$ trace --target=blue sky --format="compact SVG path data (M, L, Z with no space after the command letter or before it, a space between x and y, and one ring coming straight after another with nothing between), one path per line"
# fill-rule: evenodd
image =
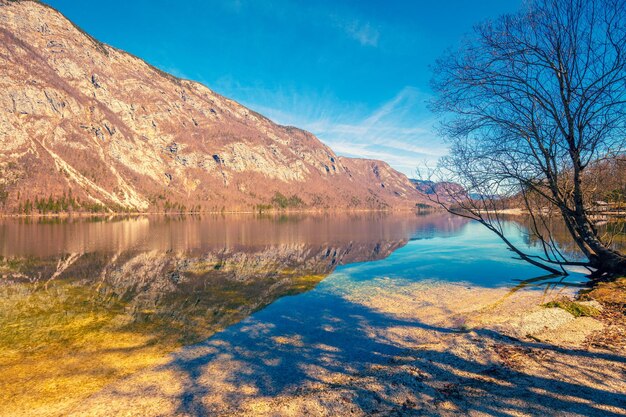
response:
M279 0L191 0L177 1L155 0L109 0L105 1L50 0L46 1L101 41L130 52L175 75L201 82L219 93L234 99L282 124L298 126L314 133L339 154L383 159L410 176L424 163L431 165L447 150L433 130L435 120L425 107L429 96L430 65L449 47L454 47L476 22L518 9L522 0L439 0L419 1L315 0L311 1Z

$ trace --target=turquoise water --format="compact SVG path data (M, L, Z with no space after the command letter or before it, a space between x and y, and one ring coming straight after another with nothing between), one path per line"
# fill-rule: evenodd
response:
M544 276L546 272L514 257L512 252L491 232L478 223L468 222L457 234L446 236L435 234L431 237L414 236L405 246L399 249L383 260L339 267L335 272L348 276L355 281L365 281L381 277L411 281L418 281L426 279L443 280L453 282L465 282L486 287L503 286L510 286L522 281ZM533 254L540 254L537 247L531 247L526 244L524 231L514 224L510 224L508 230L513 242ZM577 283L585 281L582 271L570 268L570 275L564 282Z

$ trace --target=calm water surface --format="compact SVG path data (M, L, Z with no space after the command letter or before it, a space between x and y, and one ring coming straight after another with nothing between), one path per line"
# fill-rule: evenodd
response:
M380 214L302 216L209 216L106 218L69 220L50 219L34 220L0 219L0 393L0 405L29 401L52 401L60 395L85 395L118 378L160 361L164 354L180 346L198 342L262 309L265 320L299 308L324 308L325 297L317 297L330 289L338 293L379 279L393 280L394 285L424 280L445 280L481 286L515 286L520 282L544 275L542 271L512 258L500 241L476 223L442 213L390 215ZM512 222L507 226L517 243L531 247L522 225ZM584 281L583 276L575 272L566 281L573 283ZM549 277L538 284L556 281ZM287 296L288 302L274 303Z

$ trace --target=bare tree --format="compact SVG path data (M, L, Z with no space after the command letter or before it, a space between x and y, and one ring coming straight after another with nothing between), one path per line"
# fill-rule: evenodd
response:
M438 96L432 106L443 118L442 131L450 143L451 153L440 162L440 169L447 171L449 180L461 183L473 198L453 193L452 197L459 209L458 213L477 220L498 234L522 258L553 273L566 273L563 266L572 264L591 268L596 278L609 275L626 274L626 256L614 250L602 238L592 220L587 190L592 184L588 168L599 161L623 158L626 141L626 2L622 0L533 0L521 11L477 26L458 51L451 51L436 62L433 86ZM505 237L500 214L506 199L516 198L530 213L534 232L541 238L545 256L532 256L523 252ZM575 263L567 260L546 230L546 218L555 213L561 217L577 246L588 261Z

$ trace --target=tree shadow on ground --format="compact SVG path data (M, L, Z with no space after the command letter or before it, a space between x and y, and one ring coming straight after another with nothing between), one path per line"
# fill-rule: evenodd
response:
M294 299L287 299L202 343L182 350L166 367L182 377L184 390L176 399L176 414L206 416L218 414L234 414L249 399L324 393L331 390L345 394L356 410L367 415L432 415L477 414L497 416L524 415L574 415L619 417L626 414L626 392L615 387L615 378L624 377L626 357L609 352L592 352L515 339L495 331L484 329L469 333L453 328L434 326L415 320L400 319L331 294L315 295ZM525 354L546 372L529 372L522 366L510 366L485 358L486 351L510 351L516 354ZM424 339L405 344L391 338L382 330L399 327L422 335ZM465 352L461 349L445 349L436 340L471 338L477 352ZM544 364L539 358L538 351L550 353Z

